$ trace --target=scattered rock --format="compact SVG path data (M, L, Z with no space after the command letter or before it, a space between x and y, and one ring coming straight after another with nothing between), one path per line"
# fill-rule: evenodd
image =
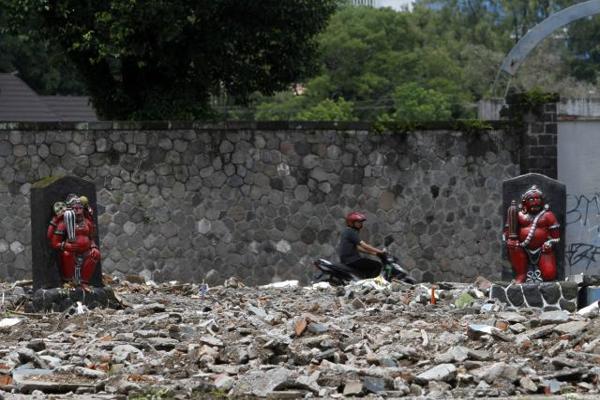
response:
M563 324L558 325L553 329L560 334L569 335L575 335L585 330L589 323L588 321L570 321L572 322L567 322Z
M41 316L24 314L8 329L1 329L3 344L0 354L0 389L22 396L42 396L72 392L74 396L87 396L91 399L139 398L160 393L169 398L185 398L196 391L201 399L214 397L282 399L359 397L392 398L407 396L437 399L487 397L504 398L518 394L561 393L568 391L595 395L600 369L594 366L600 353L600 326L595 320L564 312L509 308L485 299L480 292L493 289L458 283L436 283L437 304L430 305L430 286L401 284L301 287L290 283L248 287L231 278L226 287L215 284L203 292L198 284L139 282L122 281L112 284L123 303L135 305L117 310L91 308L82 314L51 313ZM544 296L553 296L553 285L547 285Z
M364 389L363 384L361 381L349 381L345 383L343 393L344 396L354 396L362 394Z
M540 315L539 319L542 324L554 324L561 323L569 321L570 314L566 311L560 310L552 311L544 312Z
M457 368L452 364L447 363L438 365L420 374L416 378L417 382L424 383L431 381L447 381L453 379L456 375Z
M525 377L520 378L519 383L520 385L526 392L533 393L537 392L538 388L538 387L529 377L525 376Z

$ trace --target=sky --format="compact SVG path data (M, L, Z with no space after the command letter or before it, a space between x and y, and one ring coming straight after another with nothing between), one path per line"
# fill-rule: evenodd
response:
M412 1L413 0L378 0L378 5L382 7L390 7L397 10L401 10L403 6L411 5Z

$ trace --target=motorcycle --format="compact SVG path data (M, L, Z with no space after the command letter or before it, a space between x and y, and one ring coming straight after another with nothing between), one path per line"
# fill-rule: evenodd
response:
M313 283L323 282L327 282L334 286L342 286L352 282L363 279L356 273L356 271L344 264L331 262L321 258L314 261L313 264L317 270L313 277Z
M328 282L334 286L345 285L358 280L364 279L356 270L342 263L334 263L328 260L320 258L314 261L313 263L317 271L313 277L313 283L322 282ZM402 267L397 257L396 257L385 252L379 256L382 263L382 267L380 274L388 281L398 280L411 284L415 284L416 280ZM394 240L386 239L386 247Z
M407 283L411 284L415 284L416 280L402 267L397 257L386 253L385 253L380 256L383 265L382 272L383 277L388 281L397 280Z

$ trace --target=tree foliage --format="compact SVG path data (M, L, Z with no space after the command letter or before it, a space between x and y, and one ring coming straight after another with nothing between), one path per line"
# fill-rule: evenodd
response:
M489 95L502 60L511 48L529 29L552 13L571 4L572 0L550 3L540 0L422 0L417 2L412 12L399 12L389 9L376 9L365 7L346 7L337 12L332 18L327 28L319 37L320 51L320 72L305 83L306 91L302 96L279 95L276 101L261 100L261 110L274 105L273 114L278 109L312 107L325 99L344 99L353 103L354 116L367 120L384 119L415 120L469 118L475 116L474 102ZM594 93L600 69L600 48L596 40L600 34L598 18L579 22L545 40L526 60L512 84L518 90L529 90L535 87L572 96Z
M467 112L460 107L462 103L472 101L471 81L465 75L465 64L461 64L460 55L454 52L454 38L445 31L440 32L438 13L428 8L419 8L411 13L397 12L391 9L374 9L348 6L333 16L327 28L319 37L321 54L319 60L320 72L307 82L303 103L292 96L288 99L297 106L301 104L311 107L327 98L335 100L342 98L354 104L354 116L362 119L373 120L382 115L401 116L403 112L398 110L398 93L405 93L406 88L423 89L423 93L434 93L444 99L444 107L451 112L439 114L458 118ZM281 96L271 104L282 107ZM263 103L263 109L269 106Z
M396 88L394 92L394 97L395 111L390 115L383 114L382 120L409 121L442 121L451 119L451 104L449 96L432 89L426 89L415 83L410 82L402 85Z
M35 32L56 41L81 74L98 112L106 118L190 118L200 116L208 110L209 94L228 93L242 101L255 91L270 94L311 74L316 44L313 38L325 25L335 6L335 0L263 0L214 0L206 3L189 0L154 0L142 2L135 0L103 0L82 2L74 0L0 0L0 6L9 11L9 21L16 32L22 27L35 25Z
M0 55L0 65L16 67L31 85L46 92L77 90L77 78L71 73L77 68L100 113L109 118L196 118L225 111L225 118L369 120L384 119L450 119L475 117L475 101L489 96L501 61L514 44L532 27L552 13L573 4L572 0L418 0L411 12L343 5L328 19L338 3L349 3L345 0L289 0L284 1L218 0L204 4L186 0L138 2L134 0L79 2L72 0L0 0L0 10L8 10L8 20L26 41L0 39L0 50L8 49L9 56ZM569 96L597 95L600 66L600 16L577 21L544 41L526 59L512 83L516 89L526 91L535 87ZM51 63L61 51L72 63ZM250 104L249 108L239 108L239 104ZM31 32L39 34L36 42Z
M85 94L85 88L75 68L66 58L63 51L50 41L42 38L33 38L25 33L17 34L9 34L7 27L6 14L0 10L0 72L17 72L38 94Z
M325 99L313 106L296 114L294 119L302 121L352 121L358 119L353 116L353 103L346 101L342 98L338 98L337 100Z
M5 35L0 37L0 72L18 72L20 77L25 80L38 94L85 94L85 89L72 65L62 58L59 50L53 47L47 42L38 42L32 43L22 36Z

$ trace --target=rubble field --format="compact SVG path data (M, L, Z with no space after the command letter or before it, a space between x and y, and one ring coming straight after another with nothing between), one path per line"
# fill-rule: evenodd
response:
M429 284L413 285L366 280L342 288L322 284L302 288L295 281L250 288L233 277L223 285L210 288L196 284L114 281L110 283L122 304L122 309L89 309L80 303L63 312L37 313L25 312L32 291L25 283L1 284L0 353L0 399L203 399L236 398L244 399L349 398L537 398L591 399L600 397L598 379L600 372L600 323L597 312L579 313L533 309L511 309L488 299L490 283L480 278L476 283L438 283L433 295Z

